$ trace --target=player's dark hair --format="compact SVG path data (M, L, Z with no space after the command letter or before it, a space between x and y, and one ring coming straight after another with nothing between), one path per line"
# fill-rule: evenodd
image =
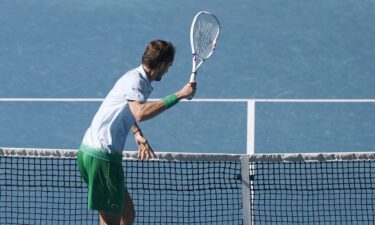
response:
M154 69L161 65L163 63L172 63L174 59L175 52L175 48L171 42L169 42L162 40L154 40L149 43L142 57L142 64L146 65L149 69Z

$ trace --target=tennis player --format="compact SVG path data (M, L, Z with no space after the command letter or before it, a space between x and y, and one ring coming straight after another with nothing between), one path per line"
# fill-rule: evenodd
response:
M161 100L153 102L146 102L153 89L151 85L152 81L160 81L173 63L175 52L175 48L172 43L161 40L155 40L149 43L142 57L142 64L138 67L129 71L120 78L106 97L85 134L77 156L77 163L82 177L88 186L88 209L93 210L99 210L100 224L116 225L133 224L135 217L134 205L126 187L122 165L122 153L128 133L132 132L139 148L138 155L142 160L155 157L155 153L144 136L137 122L143 121L152 118L170 108L181 100L195 94L196 88L196 82L188 83L178 91L165 97Z

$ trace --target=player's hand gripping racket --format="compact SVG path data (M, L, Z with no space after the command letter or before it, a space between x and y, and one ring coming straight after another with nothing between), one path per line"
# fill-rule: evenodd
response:
M216 16L209 12L205 11L200 11L194 18L191 26L190 35L190 40L192 52L192 73L190 78L190 82L195 81L197 73L203 62L209 58L212 54L216 47L216 42L220 32L220 23ZM192 96L187 99L190 99L194 96Z

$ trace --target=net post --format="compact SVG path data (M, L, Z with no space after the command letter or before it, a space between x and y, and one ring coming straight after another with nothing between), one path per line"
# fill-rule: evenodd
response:
M255 100L248 100L247 103L247 154L254 154L255 152Z
M243 225L251 225L253 224L252 219L251 212L252 214L251 205L251 201L252 203L251 197L251 193L250 188L251 190L250 175L249 155L245 155L241 156L241 172L242 188L243 216Z

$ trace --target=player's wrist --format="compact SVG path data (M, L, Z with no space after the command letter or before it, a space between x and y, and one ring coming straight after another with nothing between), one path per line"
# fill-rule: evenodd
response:
M179 98L177 97L176 93L172 93L174 94L171 94L163 98L162 100L164 104L167 108L169 108L173 106L179 102Z
M174 93L176 96L177 100L181 100L185 98L186 97L182 94L180 93L182 92L177 91L179 92Z
M141 133L141 129L135 129L137 130L132 130L133 135L138 135L136 134L140 135Z

